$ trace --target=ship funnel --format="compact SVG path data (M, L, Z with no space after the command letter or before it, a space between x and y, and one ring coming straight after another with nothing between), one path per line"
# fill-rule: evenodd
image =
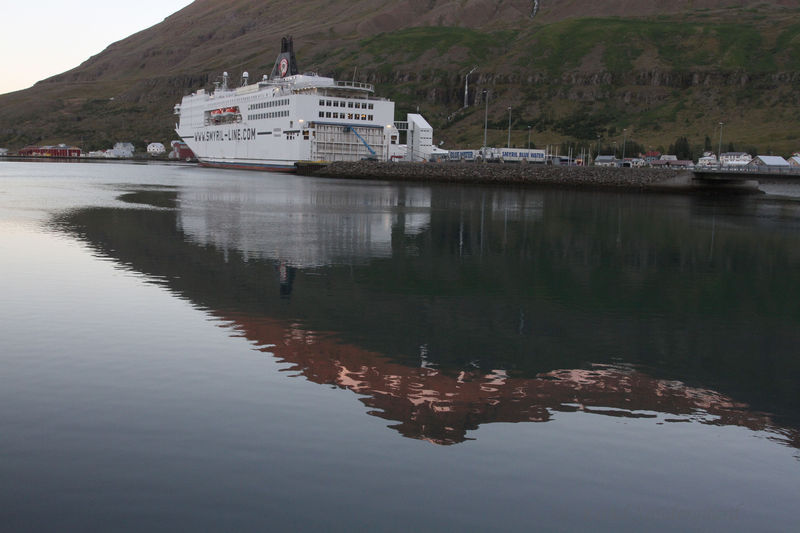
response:
M289 37L283 37L281 41L281 51L277 58L270 77L272 79L277 79L298 74L299 72L293 48L293 41L291 36Z

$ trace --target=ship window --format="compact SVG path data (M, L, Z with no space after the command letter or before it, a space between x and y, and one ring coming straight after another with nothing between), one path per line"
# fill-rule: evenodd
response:
M348 102L348 108L352 108L353 106L353 102Z
M374 120L374 119L373 115L369 115L368 118L370 121Z
M331 106L332 104L330 100L327 100L326 102L326 106Z
M326 112L326 118L331 118L331 112Z
M373 109L373 105L371 102L368 106L369 109Z
M353 118L353 114L352 113L348 113L347 117L348 119L352 119Z
M319 112L319 117L322 118L324 118L324 112L322 111Z
M361 118L362 120L366 120L367 119L367 115L363 114L362 113Z
M339 107L339 103L338 101L334 101L333 104L334 107Z
M321 100L323 99L319 100L319 105L324 106L325 104L325 100Z
M359 120L359 115L357 114L355 114L354 117L355 120Z

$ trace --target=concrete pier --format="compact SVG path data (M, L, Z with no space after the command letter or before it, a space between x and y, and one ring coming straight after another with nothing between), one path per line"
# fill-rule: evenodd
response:
M298 169L301 173L321 177L399 181L534 186L541 186L565 188L687 192L710 189L709 185L697 183L692 172L664 169L642 168L622 168L563 166L551 166L528 164L477 163L415 163L359 161L355 162L337 162ZM713 186L714 190L728 190L743 191L743 187L738 183L730 187Z

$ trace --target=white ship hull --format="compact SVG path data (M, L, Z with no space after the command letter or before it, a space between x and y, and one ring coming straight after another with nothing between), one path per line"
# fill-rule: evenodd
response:
M366 159L388 160L390 144L397 144L399 136L393 124L394 102L367 96L365 88L338 85L331 78L297 75L278 86L270 82L211 94L200 92L184 98L179 108L180 120L175 130L194 152L201 164L209 166L286 171L294 171L294 163L300 161L352 161ZM239 112L227 119L212 120L210 112L219 107L236 108Z

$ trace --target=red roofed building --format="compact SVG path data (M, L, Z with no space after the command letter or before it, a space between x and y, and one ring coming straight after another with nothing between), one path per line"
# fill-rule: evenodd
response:
M82 153L81 149L77 147L71 147L64 144L61 144L56 146L30 146L23 148L18 151L18 156L33 157L66 157L70 158L75 157L81 157Z

